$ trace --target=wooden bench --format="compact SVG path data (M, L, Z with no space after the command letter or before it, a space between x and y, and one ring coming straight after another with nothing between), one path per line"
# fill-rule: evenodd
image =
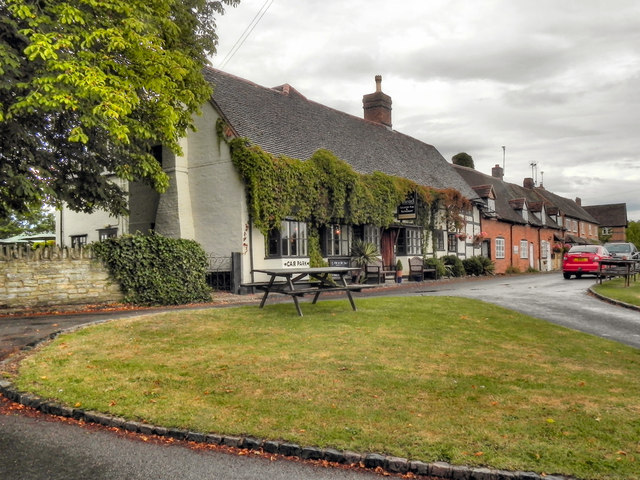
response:
M409 278L419 277L419 281L424 280L426 274L432 275L435 280L438 280L437 269L430 267L425 267L424 260L420 257L413 257L409 259Z
M383 265L382 261L378 259L369 264L365 265L365 276L367 279L371 277L376 279L376 283L385 283L387 275L392 275L390 276L395 277L396 271L392 267Z

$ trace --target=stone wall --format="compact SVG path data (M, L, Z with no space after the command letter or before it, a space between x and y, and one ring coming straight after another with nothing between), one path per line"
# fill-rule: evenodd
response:
M113 280L101 261L92 257L90 250L53 247L40 248L33 250L29 248L11 248L3 247L0 251L0 309L32 308L65 305L111 303L121 301L123 297L119 284Z

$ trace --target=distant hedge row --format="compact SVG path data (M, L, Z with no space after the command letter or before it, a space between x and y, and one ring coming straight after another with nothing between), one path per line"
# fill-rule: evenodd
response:
M92 244L92 249L106 264L114 278L120 283L126 302L141 305L173 305L210 301L210 289L206 283L205 274L207 266L206 254L198 243L192 240L170 238L154 234L152 235L126 235Z

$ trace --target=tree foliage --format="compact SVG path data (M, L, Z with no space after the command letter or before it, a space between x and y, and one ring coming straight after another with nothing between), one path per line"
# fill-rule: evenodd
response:
M222 14L224 5L235 5L240 0L66 0L0 0L0 218L12 211L25 212L46 198L55 203L63 201L73 210L90 212L99 207L117 215L126 211L125 191L103 174L108 171L125 180L142 180L160 192L168 187L168 178L150 152L151 147L160 144L180 154L179 140L192 126L192 116L211 95L211 88L201 73L207 56L216 50L215 15Z
M5 218L0 219L0 238L6 238L22 234L30 235L53 232L55 229L55 221L54 214L42 209L36 209L23 214L15 213L11 214Z
M640 249L640 221L630 221L627 228L626 233L626 241L633 243L637 246L636 247Z
M471 168L474 169L474 162L472 156L464 152L462 152L457 154L452 157L452 162L453 164Z

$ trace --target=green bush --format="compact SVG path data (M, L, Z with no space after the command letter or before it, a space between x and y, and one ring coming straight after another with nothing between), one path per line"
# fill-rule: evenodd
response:
M505 272L505 273L510 274L517 274L521 273L521 272L518 266L515 266L512 265L508 266Z
M468 275L472 275L479 276L483 274L483 266L481 262L477 256L475 256L462 260L463 265L465 270Z
M483 274L486 275L493 275L495 271L495 264L490 258L482 256L478 257L482 265L483 269Z
M151 235L126 235L91 244L91 248L108 267L112 275L120 284L125 297L125 302L141 305L174 305L210 301L210 289L206 283L205 275L207 266L206 254L198 243L192 240L168 238L157 234Z
M466 275L465 269L461 259L455 255L449 255L442 257L445 265L449 265L450 267L451 274L456 277L461 277Z
M435 268L437 272L437 277L440 278L444 277L447 273L447 270L443 261L439 258L427 258L423 261L426 268Z
M468 258L462 261L464 268L467 274L479 276L484 275L489 275L494 273L495 267L494 263L489 258L481 256L476 256Z

